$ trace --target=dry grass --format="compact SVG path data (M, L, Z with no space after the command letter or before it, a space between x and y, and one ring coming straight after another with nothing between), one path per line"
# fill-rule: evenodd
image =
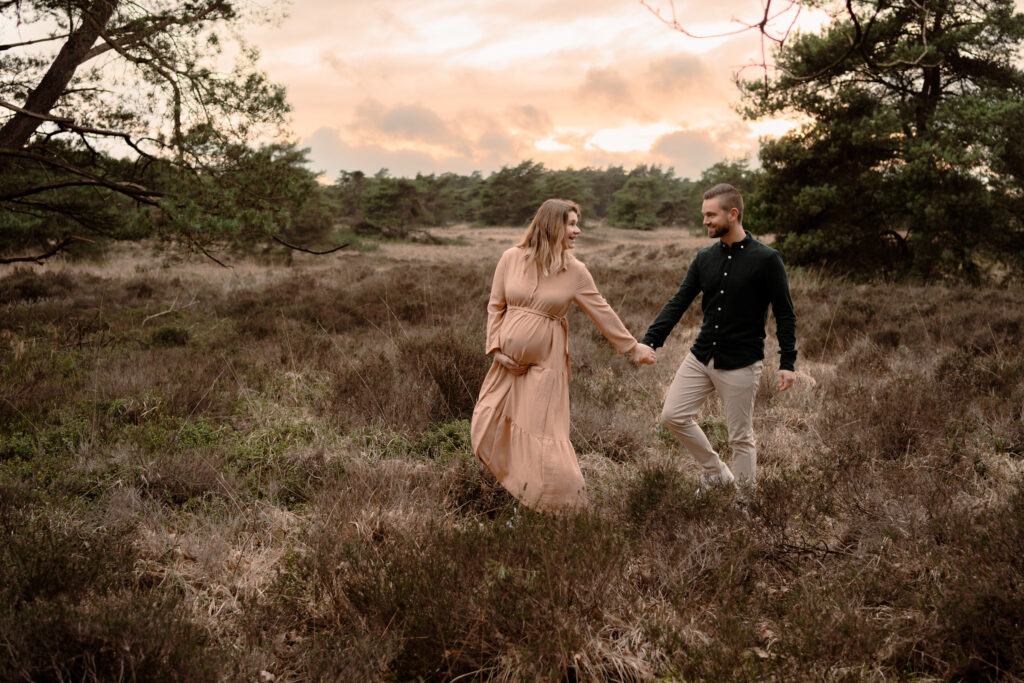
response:
M488 361L482 354L485 299L494 260L519 231L459 228L450 231L464 246L383 245L377 252L280 265L239 264L231 272L138 249L112 265L54 263L41 270L17 269L0 276L0 605L0 678L42 680L138 678L204 680L623 680L1014 680L1024 677L1024 475L1024 317L1019 290L959 289L951 286L853 285L811 272L792 273L802 355L795 389L780 395L766 370L757 402L761 485L743 505L729 494L696 498L696 465L655 422L662 396L700 321L696 310L687 314L654 368L635 369L614 353L585 316L573 312L572 434L590 490L590 509L557 519L524 512L472 459L467 421ZM601 228L580 248L602 290L638 334L672 293L698 240L669 231L637 234ZM722 441L721 408L712 400L702 417L714 440Z

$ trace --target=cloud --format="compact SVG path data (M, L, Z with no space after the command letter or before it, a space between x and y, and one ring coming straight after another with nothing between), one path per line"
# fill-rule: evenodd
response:
M512 160L520 149L515 138L503 131L497 130L487 132L480 136L477 142L477 149L492 157Z
M513 165L530 156L530 150L518 139L499 128L485 131L471 142L466 142L462 151L437 147L423 148L386 144L361 138L351 139L345 129L323 127L301 141L301 146L310 148L309 165L312 170L323 173L332 181L342 170L349 171L360 170L367 173L374 173L383 168L387 168L393 177L412 177L419 173L427 174L451 172L467 175L475 171L491 172L505 165Z
M586 73L585 79L579 89L579 95L582 99L618 109L634 110L634 99L629 81L614 68L590 68Z
M713 138L711 132L704 130L682 130L664 135L655 142L651 150L652 154L661 159L663 163L676 169L677 174L683 177L697 177L704 169L721 160L727 156L727 150Z
M355 72L349 64L334 51L330 50L323 50L320 54L319 58L321 62L327 66L335 75L344 79L350 79L355 76Z
M682 54L656 60L650 63L646 78L648 84L651 88L671 93L677 93L686 92L706 85L715 75L705 62L699 56Z
M388 106L373 100L367 100L356 107L356 117L349 127L354 134L379 139L393 143L410 142L418 142L451 149L466 154L469 149L469 143L462 133L454 128L431 109L419 104Z
M290 6L291 18L270 30L247 37L261 47L271 77L287 85L296 133L311 147L314 165L333 174L341 169L373 172L384 166L395 175L438 172L487 172L531 158L552 168L653 163L673 165L680 174L699 174L708 164L747 153L756 143L732 108L737 99L730 72L760 50L756 32L730 39L692 40L666 26L634 0L498 0L477 4L462 0L392 0L378 7L350 0L310 0ZM680 17L697 26L743 17L760 6L750 0L721 0L711 5L694 0L674 0ZM594 149L614 131L655 130L634 150L625 145Z
M545 112L532 105L514 105L506 108L507 119L516 128L540 136L548 135L553 125L551 117Z
M585 147L582 136L567 133L556 137L569 143L572 148L565 150L542 150L500 129L486 131L474 140L469 153L461 154L435 148L428 150L405 147L387 147L377 143L346 139L344 129L323 127L301 141L302 146L310 147L310 167L333 181L342 170L350 171L359 170L371 174L384 167L395 177L414 177L417 173L436 174L451 172L466 175L478 170L488 174L503 166L513 166L526 159L543 163L550 169L620 166L630 169L640 164L654 163L674 168L678 176L696 178L709 166L724 159L741 157L751 152L750 140L728 127L714 133L703 130L680 130L659 137L649 152L639 151L618 152Z
M371 174L385 167L395 177L411 177L419 173L434 173L453 172L461 174L469 174L478 167L472 159L455 155L442 155L437 157L426 151L408 148L390 149L378 144L351 143L342 138L342 132L335 128L323 127L301 141L301 146L310 148L309 161L310 168L325 175L332 181L344 170L348 171L361 170Z
M487 2L488 10L496 18L503 21L513 20L543 23L564 23L579 19L588 15L603 14L622 9L622 0L583 0L555 2L548 0L508 0L496 1Z

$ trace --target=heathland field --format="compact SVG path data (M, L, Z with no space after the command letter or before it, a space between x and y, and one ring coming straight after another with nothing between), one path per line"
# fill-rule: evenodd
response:
M525 513L481 471L468 445L468 419L489 361L483 353L486 298L494 263L520 230L451 228L435 231L445 244L389 244L285 262L236 261L232 269L134 246L102 263L51 263L0 272L0 680L731 680L1019 680L1024 669L1024 291L961 285L854 284L809 271L790 271L798 322L798 383L787 393L775 389L773 338L758 398L760 487L744 507L727 492L696 498L696 466L656 421L664 391L700 324L698 306L687 313L653 368L638 369L618 356L578 308L570 315L572 435L589 487L591 508L564 518ZM629 328L639 336L677 286L691 256L708 241L674 229L641 232L596 228L583 234L579 254ZM702 422L715 443L726 438L719 407L711 403Z

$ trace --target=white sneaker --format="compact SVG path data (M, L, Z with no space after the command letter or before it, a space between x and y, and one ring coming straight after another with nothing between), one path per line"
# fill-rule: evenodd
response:
M735 486L735 477L729 468L723 464L721 471L717 474L710 475L704 472L700 477L699 482L700 484L696 492L697 497L705 495L713 489L718 488L732 487Z

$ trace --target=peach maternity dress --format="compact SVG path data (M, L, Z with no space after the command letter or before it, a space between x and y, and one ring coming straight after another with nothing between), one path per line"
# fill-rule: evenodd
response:
M630 351L637 343L598 290L585 265L569 255L567 270L551 275L543 275L524 249L515 247L504 252L495 270L488 307L486 353L500 351L518 362L531 364L526 373L516 377L495 360L483 383L473 415L471 433L473 450L503 486L528 507L551 510L579 505L585 501L584 482L569 435L569 363L568 328L565 315L572 300L582 307L620 354Z

